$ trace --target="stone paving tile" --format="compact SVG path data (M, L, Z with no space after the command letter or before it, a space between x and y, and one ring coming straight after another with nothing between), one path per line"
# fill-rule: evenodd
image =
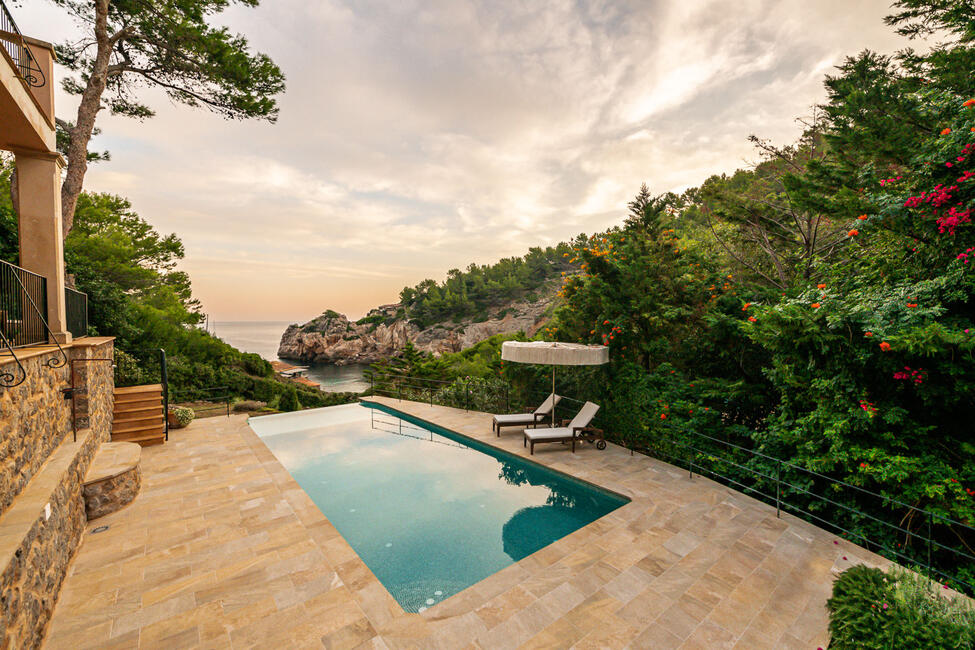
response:
M585 444L574 454L555 445L539 447L531 460L630 497L632 502L419 614L406 613L248 426L244 416L199 419L188 428L173 432L168 444L142 450L143 491L130 506L96 521L110 529L98 534L88 533L70 568L46 638L47 648L170 648L307 647L395 649L406 648L736 648L816 647L828 644L825 603L836 573L858 562L884 567L887 561L796 518L704 478L612 445L600 452ZM379 399L394 408L525 457L518 434L492 435L489 415L423 404Z

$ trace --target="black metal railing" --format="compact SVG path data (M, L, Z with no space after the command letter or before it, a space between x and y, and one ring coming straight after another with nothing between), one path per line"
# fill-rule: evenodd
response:
M673 424L665 424L661 427L672 432L674 436L656 436L642 444L630 444L630 451L661 458L670 463L687 469L691 478L696 472L776 507L777 515L784 510L903 565L920 569L933 579L949 582L970 594L975 593L975 581L970 574L960 574L954 567L975 567L975 527L943 515L823 474L738 444ZM864 512L869 501L873 514Z
M43 87L46 83L46 79L36 59L32 53L6 5L0 0L0 45L9 56L16 67L20 76L29 87Z
M48 343L47 315L47 281L44 277L0 260L0 331L13 348Z
M206 388L193 388L175 389L171 391L172 402L182 405L189 405L197 413L207 413L218 409L223 411L230 417L233 401L233 394L228 386L217 386Z
M88 297L85 293L66 287L65 288L65 309L66 329L72 334L73 338L79 338L87 336L88 330Z
M500 413L507 412L510 402L510 385L502 379L485 379L474 377L464 377L451 380L445 380L388 373L369 375L370 394L400 399L465 409Z

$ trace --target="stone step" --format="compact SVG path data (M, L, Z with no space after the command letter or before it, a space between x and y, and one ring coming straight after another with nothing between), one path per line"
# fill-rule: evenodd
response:
M87 518L91 520L116 511L129 503L137 496L141 483L141 445L134 442L107 442L100 445L84 478L83 489Z

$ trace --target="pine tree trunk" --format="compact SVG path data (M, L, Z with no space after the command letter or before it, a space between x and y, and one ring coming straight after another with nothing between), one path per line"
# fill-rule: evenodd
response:
M96 0L95 5L96 14L95 33L97 48L93 66L79 106L75 125L70 131L70 143L68 151L68 167L62 187L62 207L63 233L66 238L72 227L76 205L82 189L87 167L88 146L94 130L96 116L101 107L101 97L106 87L108 68L113 47L108 31L108 23L107 19L109 0Z

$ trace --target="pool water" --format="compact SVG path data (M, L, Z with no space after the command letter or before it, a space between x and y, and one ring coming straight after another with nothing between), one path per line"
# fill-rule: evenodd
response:
M403 608L410 612L420 612L629 502L624 498L502 451L378 405L352 404L250 419L250 425Z

